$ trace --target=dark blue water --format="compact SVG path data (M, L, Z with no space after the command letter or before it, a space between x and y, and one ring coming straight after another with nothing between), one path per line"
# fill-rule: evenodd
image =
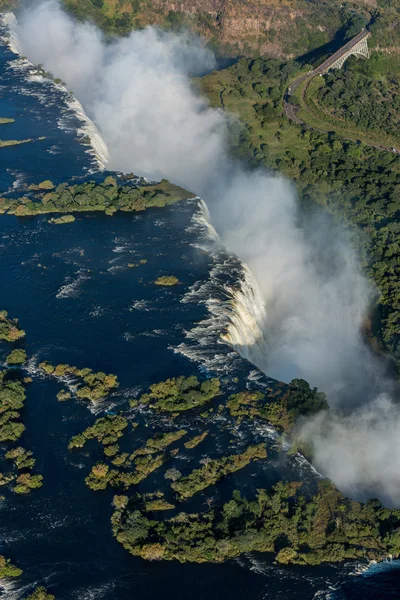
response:
M241 386L257 378L261 386L264 380L258 372L219 340L221 322L213 322L203 298L210 293L224 303L224 282L232 286L241 268L235 259L216 253L193 217L199 214L196 200L174 207L133 215L79 215L73 224L53 226L44 217L22 218L0 215L0 308L19 318L28 335L24 344L29 357L33 383L29 386L24 419L27 428L21 443L35 453L37 471L44 475L44 486L24 499L2 490L6 498L0 505L0 553L8 556L25 571L17 582L6 585L0 593L5 598L22 598L36 585L45 584L58 600L191 598L195 600L267 599L274 600L400 598L400 571L392 565L380 565L375 576L349 577L352 565L337 565L318 568L277 567L270 556L247 556L223 565L180 565L176 563L148 563L128 555L112 537L110 524L112 492L93 493L83 483L96 455L95 448L87 453L70 453L67 449L69 438L91 424L96 417L83 402L58 403L55 398L61 385L36 373L36 366L39 361L65 362L119 375L120 387L99 410L124 408L128 400L156 381L180 374L210 376L217 373L231 390L235 389L234 377L239 376ZM15 124L0 126L0 138L9 139L46 136L46 140L0 150L0 192L11 190L16 181L20 185L50 179L55 182L83 175L95 167L95 160L77 140L78 119L67 109L65 94L48 83L29 80L26 70L10 67L13 56L4 49L0 52L0 117L15 117ZM218 491L218 501L229 495L235 486L251 491L261 480L266 486L280 479L305 479L311 487L316 478L307 465L282 455L272 432L265 428L258 431L243 430L231 443L240 449L251 435L258 441L267 440L270 458L266 465L255 465L225 482ZM210 435L199 451L202 455L224 453L233 431L225 432L225 422L210 420ZM172 288L159 288L152 283L159 275L176 274L181 284ZM142 419L132 438L146 439L158 424ZM155 471L138 491L159 487L164 477ZM183 471L191 469L190 456L179 455L176 466ZM184 425L195 432L198 423L189 417ZM0 345L0 357L3 361L9 348ZM132 269L128 266L142 259L148 262ZM193 503L202 504L202 494ZM343 583L339 592L332 589Z

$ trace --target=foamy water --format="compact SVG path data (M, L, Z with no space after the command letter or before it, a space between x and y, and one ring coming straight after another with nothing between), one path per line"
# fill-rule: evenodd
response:
M196 246L204 250L213 257L214 263L207 280L196 282L182 299L182 303L199 303L206 306L210 316L199 323L187 333L187 338L197 344L181 344L178 350L191 359L201 363L209 368L226 370L235 358L235 353L227 353L225 349L221 354L209 349L217 343L226 343L243 357L252 361L265 349L265 341L262 326L266 319L265 305L256 281L247 265L235 256L227 253L218 234L212 224L208 208L204 200L197 198L197 209L193 216L191 225L188 230L197 234Z
M17 19L13 13L0 14L0 26L3 30L0 34L1 41L15 54L21 58L11 62L12 68L22 71L29 81L52 86L64 94L64 100L66 108L64 117L61 117L58 122L58 126L62 129L68 129L68 114L73 114L81 124L75 129L79 139L82 141L88 140L89 144L88 153L93 157L97 164L97 170L105 170L109 159L109 154L107 146L95 124L89 117L84 110L82 104L71 94L63 83L57 83L35 67L26 57L22 57L23 52L18 31L19 27ZM43 93L43 101L47 101L46 92L44 88ZM32 94L32 91L26 90L27 95Z

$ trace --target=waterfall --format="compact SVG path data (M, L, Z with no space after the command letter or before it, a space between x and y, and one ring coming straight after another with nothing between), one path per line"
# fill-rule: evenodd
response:
M196 282L184 297L182 302L200 303L206 306L210 315L186 333L189 344L181 344L178 351L214 370L226 370L228 365L238 354L256 364L260 364L261 358L265 352L265 341L263 331L263 325L267 317L264 302L256 281L247 265L236 256L227 252L210 220L209 210L204 200L195 198L196 208L189 231L196 234L196 241L194 245L203 249L213 258L213 264L206 280ZM220 351L215 344L227 343L236 351L230 354Z
M231 302L230 321L226 333L222 334L222 339L230 344L243 356L255 364L259 364L261 355L265 352L265 340L262 326L265 322L267 318L264 301L257 283L247 264L242 263L242 277L239 282L239 286L237 289L231 288L229 291L232 297Z
M18 68L23 68L26 72L27 77L35 81L46 81L50 83L65 94L65 102L67 106L76 117L80 123L76 131L80 139L85 140L89 140L90 148L87 152L92 155L96 162L99 170L105 170L109 160L109 152L106 144L95 124L86 113L82 105L68 90L64 84L56 83L51 79L46 77L42 74L38 77L37 71L32 63L24 57L18 30L19 27L17 19L13 13L6 13L0 16L0 24L4 30L4 34L2 40L12 52L20 57ZM65 127L61 119L58 126Z

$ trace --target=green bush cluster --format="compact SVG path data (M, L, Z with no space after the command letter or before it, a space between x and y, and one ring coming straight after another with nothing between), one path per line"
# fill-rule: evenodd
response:
M85 480L88 487L93 490L105 490L109 485L118 489L126 490L146 479L149 475L177 453L177 448L168 453L164 452L169 446L178 441L188 433L183 429L163 433L159 432L147 440L145 444L130 453L126 452L121 453L118 442L128 427L128 421L123 415L109 415L97 419L93 425L71 439L69 445L69 449L82 448L88 440L95 439L103 445L105 460L110 460L112 467L105 462L99 462L93 466L91 471Z
M128 427L128 420L124 417L120 415L106 415L108 416L97 419L93 426L89 427L80 434L76 435L70 440L69 449L78 448L82 448L89 439L94 439L106 446L115 444L119 438L123 436L123 431Z
M329 112L334 117L348 122L363 130L374 130L384 134L389 138L397 138L400 146L400 124L398 116L400 109L400 64L398 73L388 74L386 78L380 74L376 77L370 74L371 65L366 63L367 67L362 63L358 65L349 60L344 71L331 71L325 78L325 85L318 88L316 97L322 108ZM366 75L361 69L368 70Z
M25 331L20 328L18 323L18 319L9 319L7 311L3 310L0 313L0 340L12 343L26 336Z
M13 462L14 471L6 473L0 473L0 487L15 482L13 489L14 493L25 494L36 488L41 487L43 478L41 475L32 475L27 472L18 473L18 471L31 470L36 463L32 452L20 446L12 447L21 437L26 428L22 421L21 412L24 407L26 396L24 383L28 383L31 378L21 379L19 372L18 373L7 367L6 369L0 369L0 444L4 445L0 456ZM18 320L8 320L6 311L0 311L0 338L8 342L13 342L25 336L25 332L18 327ZM26 352L21 349L14 349L6 358L7 365L16 365L24 363L27 357Z
M179 430L165 433L158 433L153 437L147 440L144 446L134 451L129 458L129 460L133 460L139 456L144 456L148 454L153 454L159 451L163 451L169 446L180 439L187 434L187 431L183 429Z
M324 481L319 484L318 493L310 499L300 492L301 483L279 483L270 489L259 489L254 499L244 499L238 491L234 492L231 500L221 506L200 514L182 512L170 519L161 521L151 520L132 503L114 511L112 522L114 536L131 553L149 560L163 559L184 562L222 562L248 552L275 552L277 562L314 565L326 562L339 562L350 559L382 559L389 554L398 555L400 551L400 511L387 509L375 500L362 504L346 499L330 482Z
M22 447L17 447L10 450L5 454L5 458L13 461L15 466L18 470L25 469L30 469L34 466L36 461L33 457L33 453L27 450Z
M11 379L7 378L7 371L1 369L0 374L0 443L9 442L13 442L19 439L24 431L25 427L21 420L20 412L23 407L26 396L24 387L21 381L17 379Z
M21 349L14 349L6 358L6 363L9 365L17 365L21 364L25 362L27 358L27 355L25 351Z
M226 475L233 473L245 467L251 462L257 460L264 459L268 456L264 444L258 444L260 445L250 446L241 454L232 455L214 459L203 459L203 466L192 471L189 475L182 477L171 484L172 489L177 493L180 499L186 499L216 483Z
M76 220L74 216L72 215L64 215L64 216L57 218L53 218L49 219L49 223L56 224L66 224L74 222Z
M148 405L158 411L163 411L177 413L185 411L202 406L210 401L220 393L220 383L218 379L210 379L200 383L196 376L191 376L187 378L183 377L174 378L155 384L151 385L149 393L142 395L139 401L142 404ZM133 401L133 405L136 405L136 401Z
M317 388L311 388L305 380L295 379L288 386L278 387L276 391L269 387L267 397L261 391L251 391L240 392L229 397L226 406L232 416L240 420L245 417L250 418L260 418L268 421L281 430L288 432L292 430L297 419L301 416L311 416L322 410L327 410L328 406L325 394L318 392Z
M22 574L22 570L13 565L12 565L10 560L5 558L4 556L0 555L0 579L8 577L18 577Z
M137 180L120 182L112 176L108 176L100 184L90 180L80 184L67 185L68 183L59 184L56 188L50 191L39 184L36 190L31 188L26 196L15 198L0 198L0 213L14 214L20 216L55 213L62 213L100 211L112 214L117 211L141 211L154 207L163 207L194 196L187 191L164 180L157 184L151 185L144 184L139 186ZM71 214L52 221L58 223L72 222Z
M208 431L204 431L204 432L192 438L186 442L184 444L185 448L190 449L192 449L198 446L207 436L209 432Z
M60 392L58 392L56 396L58 401L61 402L67 401L71 399L72 395L69 391L65 390L60 390Z
M155 281L155 285L160 286L174 286L178 284L179 282L178 278L175 276L159 276Z
M123 471L115 469L111 469L106 463L100 462L93 466L91 471L85 480L87 486L91 489L96 491L105 489L109 485L117 489L123 490L127 490L133 485L137 485L147 478L150 474L162 465L172 456L176 454L176 451L173 451L169 454L165 453L155 454L150 454L136 457L134 464L134 468L127 471Z
M33 489L37 489L43 486L43 475L32 475L29 473L23 473L16 478L16 484L14 488L14 492L18 494L23 494L21 495L29 494Z
M118 380L116 375L108 374L101 372L95 372L88 368L80 369L74 366L65 364L61 364L54 366L47 362L43 362L38 365L43 372L58 379L63 379L66 377L75 377L78 382L76 397L95 402L107 396L111 391L119 386ZM66 399L64 394L63 399Z
M167 512L176 508L174 500L159 490L142 494L130 493L131 488L139 484L155 471L177 456L179 448L170 446L181 441L188 432L183 429L156 432L136 449L120 453L118 441L128 431L128 420L121 414L98 418L92 426L71 440L69 448L82 448L88 439L96 439L104 448L104 459L94 464L85 481L89 488L96 491L111 487L118 491L113 500L112 528L115 537L128 551L147 560L170 560L202 562L221 562L251 551L274 552L278 562L310 565L363 558L379 560L391 553L396 557L400 552L400 511L385 509L376 500L363 504L346 499L329 481L321 481L316 494L314 489L303 491L299 482L281 482L270 489L258 489L256 496L244 497L237 490L227 503L213 505L212 497L205 499L203 506L208 505L206 512L192 513L184 510L170 518ZM226 428L236 430L240 419L265 419L288 431L293 428L298 418L327 409L325 396L302 380L295 379L288 385L278 384L263 391L243 392L230 396L222 409L228 411L234 419ZM267 456L265 444L249 445L243 453L203 459L187 474L183 475L173 464L164 472L164 478L171 482L169 489L182 505L196 494L218 484L223 477L243 469L253 461L265 460ZM176 377L152 386L147 404L172 397L179 398L190 389L198 389L200 382ZM208 433L204 431L185 442L186 448L195 447ZM158 521L154 519L155 513L163 513ZM201 418L208 419L210 414L206 413ZM125 447L128 439L120 440Z
M46 588L42 586L38 587L36 590L25 599L27 600L55 600L55 596L47 592Z

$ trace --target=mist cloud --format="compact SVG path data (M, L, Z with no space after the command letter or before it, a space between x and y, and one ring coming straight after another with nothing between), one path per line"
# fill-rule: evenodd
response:
M315 444L317 466L341 487L356 496L373 491L400 504L400 475L386 466L395 447L399 455L400 416L397 408L387 396L378 396L385 388L382 368L362 339L360 330L373 293L360 272L355 255L346 236L317 215L301 226L297 195L290 183L263 171L249 172L228 157L226 116L220 111L212 109L196 90L190 78L215 67L215 59L197 38L166 33L150 28L133 33L128 37L106 43L101 33L93 25L76 23L52 0L24 12L20 18L19 35L21 52L65 81L98 127L109 149L111 169L130 171L156 179L166 177L204 197L209 205L214 224L227 247L248 264L256 279L266 308L266 319L258 324L265 334L265 345L258 347L254 360L268 375L288 381L294 377L302 377L326 392L331 406L348 409L347 417L335 415L311 421L304 428L303 435ZM236 347L240 350L240 339L235 338Z
M378 497L387 505L398 506L400 497L400 479L399 474L400 454L400 408L386 395L382 394L371 402L357 408L350 414L344 415L333 412L320 414L304 423L299 433L301 439L312 443L315 456L314 466L334 481L337 486L350 497L366 500L372 497Z

